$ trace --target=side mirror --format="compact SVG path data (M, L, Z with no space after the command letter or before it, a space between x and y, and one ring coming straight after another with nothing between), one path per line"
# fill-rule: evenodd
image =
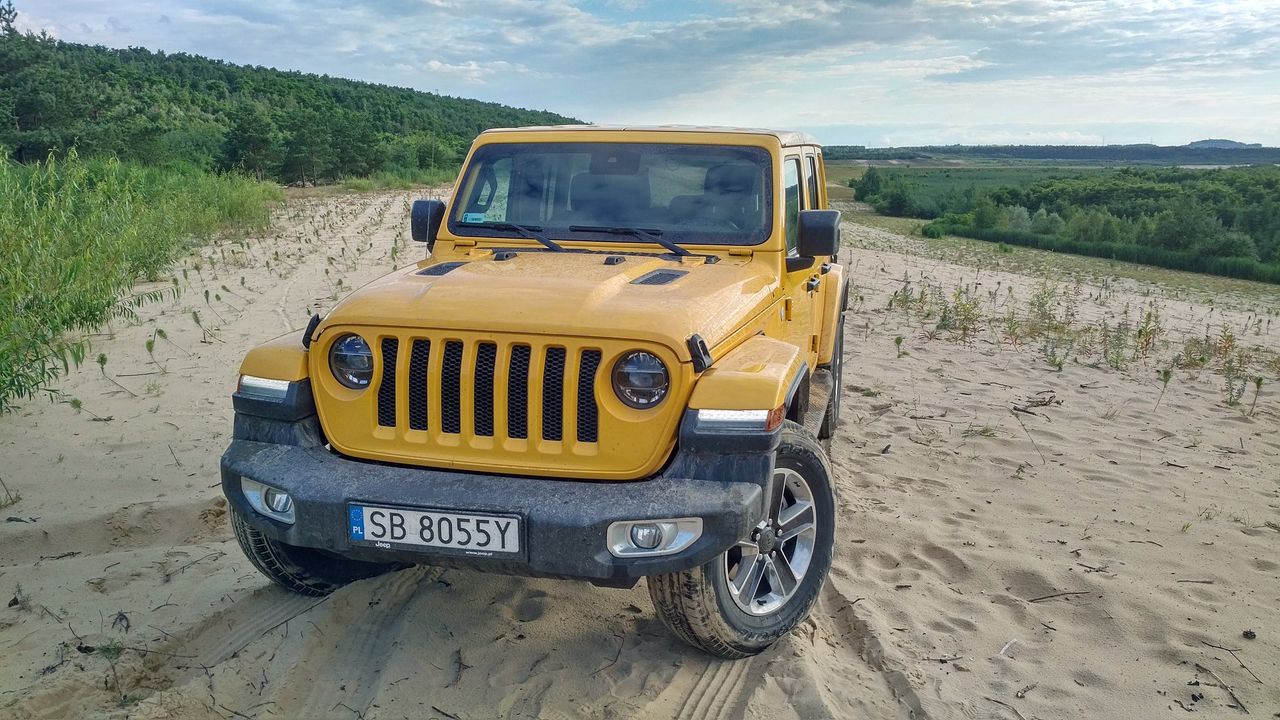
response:
M797 252L800 257L815 258L837 255L840 245L840 226L841 212L836 210L801 210L798 216L798 231Z
M445 204L438 200L415 200L411 209L411 236L413 241L427 243L428 251L433 248L445 215Z

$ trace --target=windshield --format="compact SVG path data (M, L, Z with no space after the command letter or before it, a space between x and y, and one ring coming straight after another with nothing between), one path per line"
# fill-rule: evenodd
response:
M536 227L553 239L636 242L638 235L621 231L637 229L671 242L691 244L755 245L767 240L771 227L771 159L766 150L752 147L672 144L611 143L515 143L486 145L475 151L449 221L450 231L463 236L494 236L494 222Z

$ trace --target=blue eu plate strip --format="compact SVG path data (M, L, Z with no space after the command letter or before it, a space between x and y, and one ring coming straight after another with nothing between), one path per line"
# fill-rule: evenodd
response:
M364 540L363 510L360 506L349 506L350 528L350 537L354 540Z

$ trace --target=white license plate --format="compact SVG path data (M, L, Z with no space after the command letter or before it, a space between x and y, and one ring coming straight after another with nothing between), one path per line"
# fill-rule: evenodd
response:
M507 555L520 553L520 530L518 517L364 506L349 505L349 537L353 542L388 549L396 547L427 547L457 550L469 555Z

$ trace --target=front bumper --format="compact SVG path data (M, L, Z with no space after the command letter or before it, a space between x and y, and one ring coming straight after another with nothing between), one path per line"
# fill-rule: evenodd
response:
M624 482L582 481L482 474L382 464L345 458L319 445L313 417L290 423L237 415L236 436L221 460L222 489L231 504L255 529L285 544L323 550L360 560L464 566L497 573L584 578L599 584L629 586L642 576L680 571L705 564L748 534L761 516L763 487L772 473L772 452L777 443L777 433L745 442L682 436L681 447L664 472L647 480ZM348 537L348 507L350 503L450 511L519 515L522 529L520 557L484 558L446 549L385 550L352 543ZM702 517L703 534L682 552L666 556L618 558L606 547L606 530L613 521ZM295 522L289 525L253 511L240 487L242 477L289 492L294 501Z

